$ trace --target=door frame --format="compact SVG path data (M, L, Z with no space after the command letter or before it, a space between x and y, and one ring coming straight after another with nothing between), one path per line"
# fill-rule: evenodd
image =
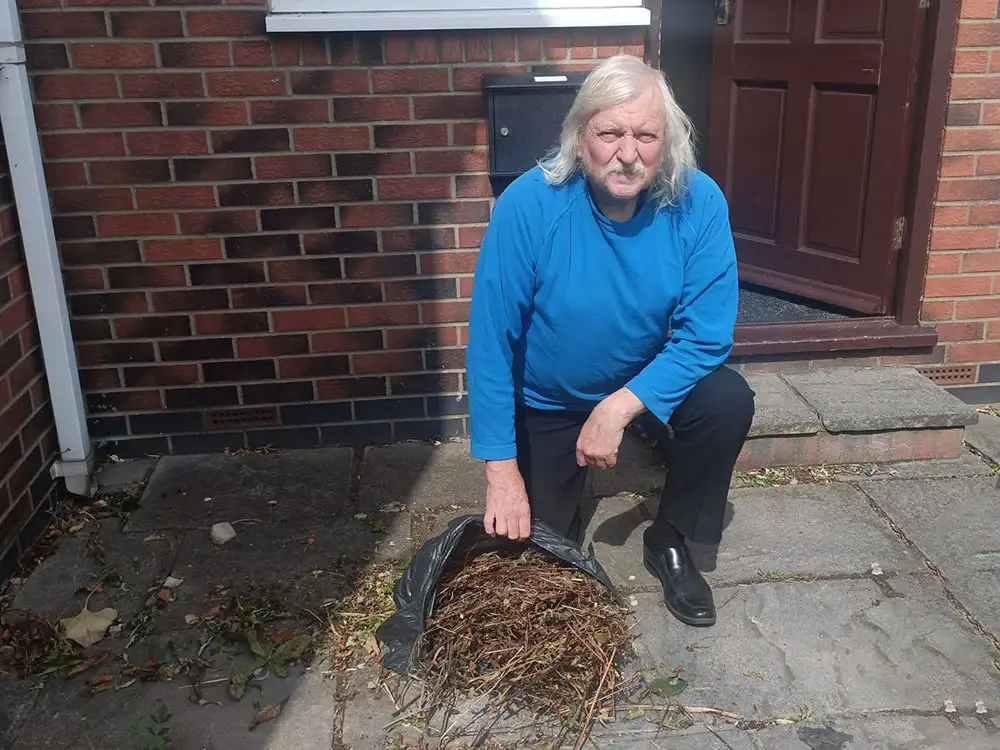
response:
M770 355L881 350L890 351L908 350L927 352L937 344L938 338L935 328L921 326L919 321L946 118L948 95L958 21L958 0L930 0L921 47L905 202L906 229L897 259L895 276L894 315L843 320L793 323L741 324L736 326L734 356ZM645 0L645 4L652 12L652 21L647 33L646 60L658 68L660 53L660 21L664 0Z

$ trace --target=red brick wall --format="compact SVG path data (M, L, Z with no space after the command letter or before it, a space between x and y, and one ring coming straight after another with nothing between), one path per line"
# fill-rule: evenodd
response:
M974 367L972 377L981 383L1000 382L1000 332L1000 168L1000 24L996 0L962 0L946 130L922 312L922 321L935 324L945 348L945 364Z
M0 133L0 581L5 579L23 547L33 541L36 524L30 524L33 518L44 524L55 484L48 474L48 469L57 452L57 448L27 274L12 193L5 147Z
M448 436L464 432L463 345L476 248L491 208L481 76L488 71L518 72L542 66L577 67L624 49L641 54L643 33L609 32L396 36L363 35L265 35L263 7L177 4L140 8L112 0L22 0L22 18L77 345L93 435L119 454L198 451L264 444L293 445ZM257 408L251 424L209 422L209 410Z

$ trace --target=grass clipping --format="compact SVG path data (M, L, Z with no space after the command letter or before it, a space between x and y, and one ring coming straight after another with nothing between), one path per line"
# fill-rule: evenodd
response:
M596 709L619 694L623 688L620 665L631 656L631 612L617 603L612 593L593 577L536 548L523 551L487 552L464 563L449 564L438 587L435 608L423 637L425 707L437 708L452 707L461 695L490 693L497 708L525 707L535 713L556 717L575 726L588 726Z

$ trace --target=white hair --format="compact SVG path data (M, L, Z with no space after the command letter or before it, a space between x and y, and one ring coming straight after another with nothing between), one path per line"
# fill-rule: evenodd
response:
M660 95L666 144L663 160L656 168L656 174L651 186L653 197L661 207L674 205L686 189L690 173L696 166L693 137L694 129L690 119L679 106L663 73L653 68L635 55L619 54L602 62L586 77L563 123L559 146L538 163L550 184L564 184L582 168L579 152L581 140L592 117L601 111L624 104L647 92L653 85Z

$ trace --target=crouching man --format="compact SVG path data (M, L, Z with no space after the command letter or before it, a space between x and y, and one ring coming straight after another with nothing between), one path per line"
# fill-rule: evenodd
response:
M518 179L499 197L481 246L474 282L467 359L473 457L484 460L488 486L484 521L488 533L516 540L528 538L532 516L578 542L582 536L580 508L588 467L614 467L625 428L639 416L670 427L668 468L658 514L644 534L644 565L662 584L666 606L679 621L694 626L713 626L717 617L711 589L693 563L684 540L714 545L720 541L729 482L754 414L754 395L740 375L722 366L731 350L738 303L737 266L726 201L718 186L695 166L691 123L676 102L663 76L636 57L622 55L606 60L588 76L564 122L558 151Z

